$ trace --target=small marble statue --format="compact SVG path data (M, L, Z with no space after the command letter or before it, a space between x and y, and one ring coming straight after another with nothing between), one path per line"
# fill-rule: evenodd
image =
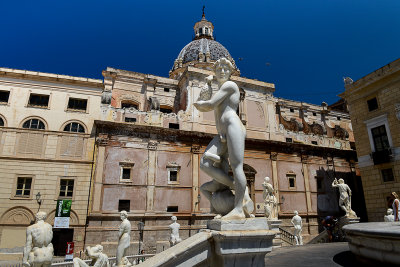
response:
M81 259L76 257L73 260L73 266L76 267L110 267L110 264L107 255L103 253L103 246L99 245L97 245L93 247L87 246L85 252L88 257L92 260L89 266L86 262Z
M387 209L387 213L384 217L384 221L387 222L394 222L394 219L393 210L389 208Z
M277 200L275 196L275 191L270 183L270 179L269 177L265 177L262 185L264 189L263 195L264 201L264 205L265 217L268 219L276 219L278 218L277 213Z
M294 228L294 233L296 244L297 245L303 245L303 242L301 234L302 230L302 218L299 216L297 211L294 211L294 215L292 218L291 223L293 224Z
M200 92L199 97L197 100L197 101L204 100L202 101L206 101L210 99L211 99L212 93L212 89L211 85L213 78L213 76L211 75L206 77L207 84L202 88Z
M394 198L392 206L394 218L394 221L399 221L400 219L399 220L400 208L400 201L398 196L396 192L392 192L392 197Z
M340 196L339 201L339 205L341 209L345 211L346 215L345 216L350 218L354 218L358 216L356 214L351 208L351 194L352 194L351 190L348 185L344 183L344 180L340 178L339 181L335 178L332 184L332 187L337 187L339 190Z
M128 213L124 210L120 212L120 217L122 221L119 228L119 238L116 256L116 265L119 266L123 266L122 261L123 256L126 256L126 252L130 245L130 240L131 224L127 218L128 218Z
M249 195L246 185L246 178L243 169L246 130L240 119L236 113L240 100L240 92L237 84L229 80L234 68L231 62L225 58L221 58L214 63L215 76L218 83L219 90L208 100L199 100L193 104L199 111L203 112L214 111L216 126L218 133L208 145L202 158L200 164L201 169L213 179L213 180L202 185L200 190L210 202L212 211L224 216L223 219L239 219L250 217L254 209L254 204ZM233 179L229 174L229 166L233 173ZM210 76L206 80L211 81ZM235 190L233 195L231 190Z
M36 223L28 227L26 231L26 242L23 253L23 258L22 262L24 267L44 267L51 266L51 262L53 257L53 246L51 242L53 237L52 226L44 221L47 216L46 212L40 212L36 213Z
M182 241L180 237L179 238L179 233L180 225L181 224L177 223L177 218L176 216L172 216L171 219L173 222L173 223L169 225L169 227L171 231L169 242L171 247L181 242Z

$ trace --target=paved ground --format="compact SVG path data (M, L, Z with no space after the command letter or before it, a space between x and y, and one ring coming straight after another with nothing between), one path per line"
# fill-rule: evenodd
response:
M327 243L299 246L283 247L278 249L267 254L265 260L265 265L269 267L278 267L286 266L293 267L297 266L308 267L320 266L324 267L339 266L382 266L382 264L376 263L369 261L365 262L361 262L357 260L354 254L349 251L348 243L344 242L338 243Z

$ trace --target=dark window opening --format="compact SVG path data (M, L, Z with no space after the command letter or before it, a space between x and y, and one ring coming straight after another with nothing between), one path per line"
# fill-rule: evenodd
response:
M131 168L122 168L122 179L130 179L131 177Z
M4 126L4 121L0 116L0 126Z
M168 88L164 88L164 92L170 92L170 89Z
M0 103L8 103L9 97L10 92L8 91L0 91Z
M199 30L199 34L202 35L203 33L203 29L201 27Z
M169 171L170 176L169 177L169 181L174 182L176 182L178 177L178 172L176 171Z
M316 112L311 113L314 115L312 116L316 116L317 115Z
M49 95L48 95L30 94L29 103L28 101L28 106L37 107L48 107L49 97Z
M172 113L172 109L168 108L164 108L160 107L160 112L165 113Z
M209 33L209 29L207 28L205 28L205 34L208 34Z
M341 118L342 117L337 117L337 121L338 119L340 122Z
M368 109L370 111L372 111L378 109L378 103L376 98L373 98L367 101Z
M130 200L119 200L118 209L119 212L124 210L128 212L130 211Z
M318 177L317 180L317 190L322 190L322 179Z
M290 112L294 113L292 112L294 112L294 109L292 108L290 108Z
M318 142L316 141L312 141L310 142L314 145L318 145Z
M350 142L350 147L352 150L356 150L355 142Z
M86 111L87 107L87 99L83 99L69 98L68 105L68 109L71 110L75 110Z
M59 196L62 197L72 197L73 195L74 184L74 180L70 179L61 179L60 182L60 189Z
M172 129L179 129L179 124L177 123L169 123L169 128Z
M167 208L167 212L178 212L178 206L168 206Z
M291 138L286 138L286 142L289 143L293 143L293 139Z
M22 127L28 129L45 129L45 125L44 124L41 120L37 119L31 119L24 122L24 123Z
M290 188L294 188L295 186L295 177L289 177L289 186Z
M85 133L85 129L84 129L83 125L79 124L81 123L74 122L72 122L70 123L65 126L63 131L70 132Z
M135 118L129 117L125 117L125 122L129 122L132 123L137 121L137 119Z
M382 151L387 149L390 148L388 137L386 131L385 125L382 125L371 129L371 131L374 143L376 153L377 152Z
M31 192L32 178L30 177L18 177L17 182L16 196L25 197L29 197Z
M121 104L121 108L126 108L124 109L133 108L138 110L138 104L137 104L130 102L122 102Z
M387 168L389 169L382 169L381 171L382 177L384 182L394 181L394 177L392 168Z

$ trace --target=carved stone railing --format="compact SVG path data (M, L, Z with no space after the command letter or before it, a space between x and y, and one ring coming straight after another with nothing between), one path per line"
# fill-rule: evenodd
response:
M138 264L137 263L138 258L140 263L141 262L142 262L148 258L152 257L156 254L143 254L139 255L134 255L126 256L130 262L134 265ZM52 263L51 267L73 267L73 262L71 261L66 261L64 262ZM110 266L113 266L116 262L116 257L109 257ZM84 261L88 264L90 264L91 260L86 260Z
M282 228L279 228L281 235L281 237L282 241L283 241L291 245L296 245L295 236L291 233Z

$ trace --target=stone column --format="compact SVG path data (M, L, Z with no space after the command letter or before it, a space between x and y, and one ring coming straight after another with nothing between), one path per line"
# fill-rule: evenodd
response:
M200 212L200 206L199 199L198 197L200 193L199 188L199 164L200 158L199 160L200 154L200 145L196 144L192 144L191 152L192 172L192 212Z
M272 174L273 186L276 191L276 198L278 202L279 203L280 203L279 184L279 182L277 164L278 153L276 152L271 152L270 156L271 160L272 168ZM280 205L278 205L278 215L280 211Z
M97 153L95 165L95 172L94 177L92 183L91 202L89 208L90 212L98 212L101 210L102 198L103 172L105 164L105 155L106 147L108 144L109 139L107 134L99 134L96 140Z
M150 212L154 211L154 198L155 182L157 163L157 145L158 145L157 141L151 140L148 144L148 166L147 181L147 185L146 206L146 212Z

